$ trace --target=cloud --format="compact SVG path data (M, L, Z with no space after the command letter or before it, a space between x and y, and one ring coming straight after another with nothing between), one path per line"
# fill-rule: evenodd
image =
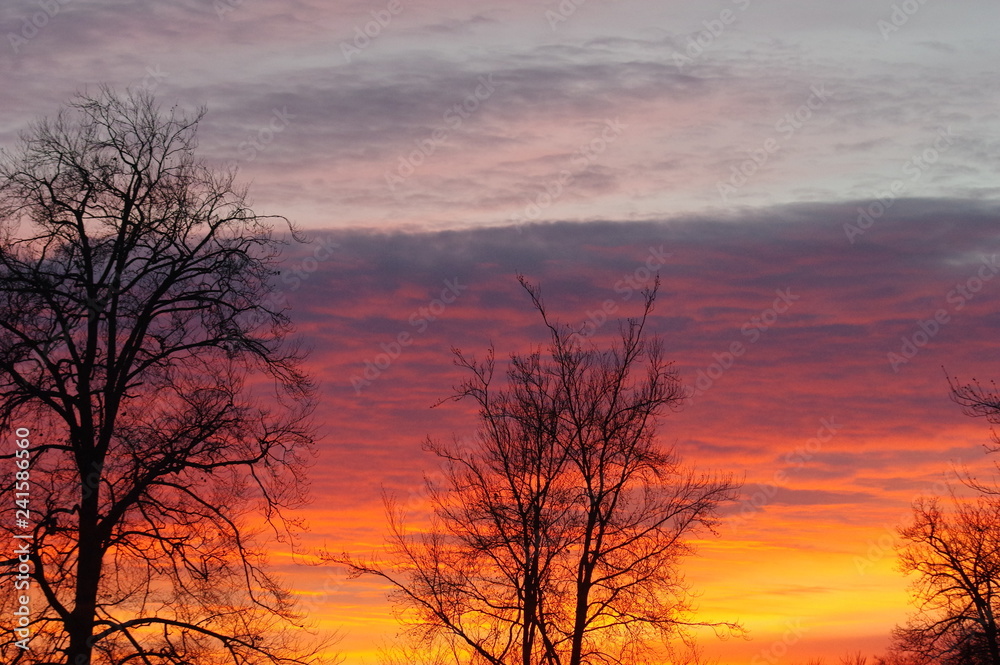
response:
M77 88L105 81L119 87L149 83L150 70L165 74L153 82L163 102L210 108L201 130L201 154L219 164L236 159L260 203L313 225L334 226L456 227L503 223L518 215L540 220L617 218L625 213L644 219L744 205L771 207L792 201L873 198L901 177L906 185L904 195L995 197L996 148L989 136L989 73L967 65L968 49L933 59L908 57L902 41L884 45L859 5L839 8L823 30L846 31L868 45L856 48L857 64L844 68L844 50L829 51L822 39L766 38L768 21L792 20L798 12L757 7L688 66L678 67L673 56L714 16L675 6L669 23L640 12L626 22L644 21L642 30L624 30L619 16L595 32L592 23L611 9L594 7L573 16L571 29L545 38L543 10L527 5L485 5L444 20L436 12L443 4L418 8L407 4L355 57L346 58L341 47L384 6L358 2L331 5L302 0L277 7L248 0L192 0L153 4L72 0L18 53L7 53L11 67L0 75L5 93L0 137L6 144L32 117L51 112ZM912 182L903 171L925 152L943 127L955 134L949 147ZM819 85L830 97L799 126L787 125ZM0 18L13 31L38 5L22 2L8 4ZM743 167L754 174L724 197L719 190ZM601 144L602 125L611 119L627 129ZM276 109L291 118L279 134L267 133ZM762 166L747 163L765 144L776 148ZM453 36L448 48L426 48L443 29ZM541 28L511 41L507 33L533 21ZM495 88L488 98L476 99L482 76ZM572 182L551 194L562 173L571 174ZM219 16L214 7L219 1L231 9ZM529 208L543 200L537 215Z
M750 472L751 482L767 482L781 468L793 481L791 497L812 497L818 502L869 497L873 478L897 476L908 464L914 474L944 463L957 449L954 436L967 436L971 426L948 399L944 373L981 376L984 362L999 359L989 342L1000 297L1000 280L988 282L958 311L946 301L949 292L978 270L984 252L996 246L995 209L980 203L940 200L900 201L853 246L842 233L856 204L781 207L723 221L694 218L655 222L600 222L421 233L329 232L339 248L288 296L320 372L330 433L350 459L327 461L360 470L372 467L361 452L371 450L380 473L396 469L401 483L419 484L422 436L471 435L473 422L461 407L426 408L449 395L462 376L451 363L451 347L481 354L492 342L501 358L545 343L545 331L514 278L520 271L540 286L551 315L571 326L585 326L601 321L605 302L615 311L610 318L638 313L639 289L652 284L651 252L670 253L659 269L661 288L651 328L661 334L684 383L695 387L699 371L713 378L701 395L664 422L664 443L676 443L690 461ZM954 317L895 371L888 358L942 306ZM840 429L800 468L782 460L816 436L822 419L833 418ZM373 485L362 474L349 483L354 502ZM783 313L770 312L782 291L797 297ZM594 339L609 342L616 327L602 322ZM746 349L738 358L726 357L735 341Z

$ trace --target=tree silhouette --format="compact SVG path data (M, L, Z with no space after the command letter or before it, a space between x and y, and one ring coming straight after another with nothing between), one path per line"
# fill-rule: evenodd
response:
M900 529L899 566L904 573L918 575L913 583L914 600L918 609L905 626L897 627L893 633L895 654L914 656L918 662L932 662L944 665L1000 665L1000 503L1000 487L966 474L962 481L977 494L971 498L959 498L952 492L953 512L949 515L942 510L939 498L919 499L913 506L914 522ZM951 397L971 417L985 417L990 423L1000 423L1000 395L995 384L986 387L976 381L965 383L948 376ZM1000 452L1000 440L994 432L994 445L987 445L988 452Z
M962 408L964 413L971 417L985 418L991 424L1000 424L1000 388L992 381L987 387L974 379L968 383L962 383L956 378L948 377L952 400ZM990 485L979 482L974 479L969 479L969 485L984 494L1000 496L1000 488L995 484ZM1000 437L994 429L993 436L993 445L987 445L986 449L988 453L1000 452ZM1000 464L996 464L998 470L1000 470Z
M148 93L117 94L103 87L97 95L79 94L55 119L39 121L23 136L17 151L3 153L0 183L0 427L30 436L30 525L26 532L15 526L12 506L0 505L0 533L29 533L33 599L30 653L17 646L11 630L0 648L5 663L301 663L309 661L287 630L295 617L288 593L268 571L259 531L284 540L292 533L282 511L304 500L301 472L310 458L312 385L300 368L301 355L288 343L289 319L266 300L281 242L274 237L268 219L254 214L231 174L214 172L194 158L196 126L203 115L161 111ZM1 601L6 622L17 594L5 593ZM4 473L4 497L14 490ZM17 572L4 569L5 587ZM5 446L5 460L17 454Z
M900 567L903 572L918 574L913 586L918 611L905 626L895 629L895 639L903 651L914 653L947 665L958 663L1000 665L997 613L1000 608L1000 501L990 496L978 496L974 500L956 501L954 513L949 517L941 510L937 499L918 500L914 507L914 522L901 530Z
M520 278L549 332L548 358L540 352L511 356L505 387L495 386L496 361L492 348L481 363L456 351L457 361L471 376L457 388L455 399L471 399L479 409L478 446L468 449L428 442L425 447L444 463L447 481L429 488L435 516L428 532L410 536L390 501L390 563L363 562L346 555L333 558L359 575L374 575L391 583L412 637L430 650L444 646L455 663L578 665L586 663L640 663L692 624L688 590L678 566L681 557L692 552L688 539L701 528L713 529L718 506L735 498L736 486L731 477L704 476L682 468L675 454L658 446L655 435L659 416L682 401L682 388L671 365L663 359L662 343L646 333L656 289L646 293L643 315L620 326L620 341L607 350L581 347L573 330L550 322L538 290ZM736 624L715 624L716 629L740 631Z

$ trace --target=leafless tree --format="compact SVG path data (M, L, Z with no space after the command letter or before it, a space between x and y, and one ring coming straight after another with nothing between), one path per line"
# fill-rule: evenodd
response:
M389 563L361 561L346 555L333 558L360 575L374 575L391 583L402 614L418 644L450 648L453 662L501 665L570 665L644 662L661 646L693 624L688 588L679 569L680 558L691 553L689 537L716 524L718 506L735 499L737 487L731 476L702 475L682 467L676 455L658 444L655 431L662 413L682 402L682 389L672 365L664 359L661 341L650 337L646 329L656 290L647 291L643 316L622 323L619 341L607 350L583 347L579 333L550 321L537 288L520 278L549 332L548 353L513 354L506 372L506 386L497 387L494 350L480 362L456 350L456 361L471 377L459 386L453 399L471 399L478 408L480 424L477 445L471 449L428 441L425 447L443 462L447 481L429 488L435 515L428 531L411 535L390 503ZM713 624L721 632L741 631L737 623Z
M911 656L918 662L931 662L942 665L1000 665L1000 634L996 617L1000 609L1000 490L995 481L985 481L966 473L962 481L976 493L972 498L951 497L954 508L950 516L942 509L940 499L922 499L914 504L914 522L901 530L900 565L903 572L917 574L913 587L918 611L907 624L894 630L894 653L900 657ZM984 386L975 380L965 383L948 376L952 399L970 416L983 417L993 423L1000 423L1000 395L995 384ZM994 445L987 445L988 452L1000 451L1000 441L994 433Z
M874 657L873 661L874 665L940 665L940 663L934 663L930 659L911 653L904 652L897 648L890 648L885 654Z
M304 500L303 468L311 458L313 388L289 339L289 318L267 298L280 247L268 219L254 214L230 172L215 172L194 157L196 127L202 113L163 112L148 93L118 94L104 87L96 95L81 94L55 118L37 122L0 164L0 426L8 443L13 433L30 434L30 529L17 528L9 500L0 504L0 534L29 533L32 601L30 653L17 646L18 635L7 629L0 653L6 663L237 664L312 662L289 628L297 620L289 594L266 568L264 538L288 540L295 524L283 518L285 509ZM4 443L3 497L12 497L14 445ZM5 624L18 594L5 592L0 600ZM10 589L18 568L3 567L4 587Z
M946 665L1000 665L1000 635L996 616L1000 608L1000 501L994 496L980 496L962 501L956 500L953 514L947 515L941 510L938 499L919 500L914 507L914 522L899 531L903 541L898 555L902 572L917 574L913 587L918 610L905 626L895 629L895 639L902 651L913 653Z
M962 407L965 414L972 417L984 418L991 424L1000 424L1000 390L995 382L990 382L987 387L974 379L968 383L963 383L956 378L948 377L952 400ZM986 482L967 475L963 480L967 485L985 495L991 495L1000 497L1000 486L995 482ZM988 454L1000 452L1000 437L994 429L993 436L993 443L985 446ZM1000 464L996 464L999 471Z
M908 653L904 653L898 650L890 649L887 653L869 658L860 651L850 652L840 657L840 661L841 665L865 665L869 663L872 665L941 665L938 663L932 663L925 658L920 658L916 654ZM817 665L822 665L822 661L816 660Z

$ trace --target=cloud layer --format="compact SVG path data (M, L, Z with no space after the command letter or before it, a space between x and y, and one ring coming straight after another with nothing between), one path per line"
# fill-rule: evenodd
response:
M76 90L101 82L152 88L166 103L209 107L202 129L202 155L220 163L236 161L254 184L258 202L313 226L380 226L432 228L503 224L515 220L657 219L686 213L874 197L898 178L905 178L905 196L996 197L997 134L995 78L988 64L999 54L986 28L998 8L974 1L923 5L904 22L886 8L858 2L822 8L738 0L713 7L685 3L597 2L575 5L496 2L461 8L445 2L326 3L304 0L273 6L251 0L196 0L126 3L108 0L17 1L0 10L6 42L0 50L1 139L6 143L35 116L52 112ZM920 161L943 130L953 138L934 158ZM287 121L275 132L271 122L277 111ZM604 129L609 121L621 128L610 136Z

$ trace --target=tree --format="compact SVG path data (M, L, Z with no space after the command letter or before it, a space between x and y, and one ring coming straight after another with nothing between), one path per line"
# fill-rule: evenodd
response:
M415 641L431 649L445 645L455 663L578 665L593 663L640 663L653 654L657 642L682 635L692 621L689 590L678 567L680 558L692 552L689 538L702 529L713 530L720 505L735 499L737 487L732 478L704 475L683 468L675 454L656 443L656 425L665 410L681 404L683 391L674 368L664 359L662 343L646 333L656 288L646 293L643 315L620 325L620 340L607 351L584 345L583 335L550 321L537 288L519 277L549 332L548 358L537 352L511 355L505 387L495 387L495 351L491 348L482 362L456 351L456 364L470 372L453 399L471 399L479 411L478 445L469 449L427 441L425 448L443 461L446 482L429 486L434 518L426 533L410 535L390 501L389 563L359 561L347 555L332 557L358 575L374 575L390 583ZM723 632L741 630L732 623L714 625Z
M304 663L286 629L296 620L289 594L268 571L259 531L287 540L295 523L283 515L305 498L301 474L310 458L313 387L289 338L290 320L268 295L280 248L268 219L252 212L232 172L216 173L194 157L196 127L203 113L162 112L147 92L117 94L103 87L97 95L79 94L57 117L33 124L14 153L4 152L0 175L0 427L27 443L30 472L30 526L17 527L9 500L0 505L0 532L30 535L30 575L33 588L30 653L17 646L11 630L0 648L4 662L61 663ZM10 617L17 593L2 594L4 622ZM4 444L4 469L19 452ZM13 583L17 567L3 570L5 587ZM4 498L15 490L4 471Z
M977 493L972 498L960 499L953 495L954 512L949 516L943 511L937 498L918 500L914 505L914 522L899 530L903 541L899 549L901 571L919 575L913 584L917 612L906 625L894 631L894 651L901 655L912 654L918 662L935 662L944 665L1000 665L1000 628L997 623L1000 612L1000 487L966 474L962 482ZM975 380L965 383L948 376L951 398L971 417L985 417L990 423L1000 423L1000 392L995 384L985 387ZM994 445L987 445L987 452L1000 452L1000 438L994 433Z
M902 572L918 574L913 586L918 611L905 626L896 628L895 638L902 650L936 660L944 665L1000 665L1000 633L997 619L1000 607L1000 501L991 496L978 496L973 500L955 503L954 515L948 516L941 510L937 499L919 499L914 508L914 522L899 531L903 541L898 555Z
M973 379L971 383L962 383L956 378L948 377L949 384L952 400L962 408L966 416L985 418L990 424L1000 424L1000 388L992 381L988 387ZM971 478L967 478L968 485L983 494L1000 496L1000 488L996 484L988 485ZM993 431L993 444L986 446L987 453L993 453L1000 452L1000 435ZM1000 463L996 466L1000 471Z

